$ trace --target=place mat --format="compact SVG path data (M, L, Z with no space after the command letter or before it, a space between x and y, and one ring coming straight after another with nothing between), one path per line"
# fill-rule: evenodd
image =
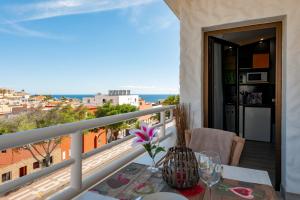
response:
M182 190L177 190L168 186L164 181L160 172L154 174L150 173L147 169L148 166L136 163L131 163L90 190L90 192L94 192L101 195L110 196L121 200L134 199L141 196L157 192L172 192L180 194L191 200L203 200L205 195L205 186L201 182L193 188ZM243 200L247 199L264 200L272 200L277 199L274 189L271 186L244 182L229 179L225 179L213 187L212 192L212 200Z

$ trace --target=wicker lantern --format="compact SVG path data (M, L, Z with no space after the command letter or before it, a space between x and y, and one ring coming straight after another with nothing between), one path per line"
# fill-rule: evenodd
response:
M180 189L189 188L194 186L198 184L199 179L198 166L196 158L194 153L191 149L184 147L174 147L170 148L163 162L162 176L166 183L172 187Z
M199 180L198 165L194 152L190 149L186 147L185 140L185 132L190 124L191 120L190 106L187 106L183 104L178 104L174 111L176 124L177 134L177 145L169 149L167 153L163 162L163 166L162 173L163 179L172 187L180 189L189 188L197 185Z

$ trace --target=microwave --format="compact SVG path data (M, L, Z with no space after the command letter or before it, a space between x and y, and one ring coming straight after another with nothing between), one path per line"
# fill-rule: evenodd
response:
M268 82L268 72L248 72L247 75L247 81L248 83L255 82Z

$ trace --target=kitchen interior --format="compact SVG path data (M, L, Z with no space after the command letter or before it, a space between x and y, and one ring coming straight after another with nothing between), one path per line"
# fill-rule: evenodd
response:
M212 62L213 66L210 78L213 78L211 89L212 101L211 106L212 115L210 127L217 128L238 133L242 137L246 139L246 142L239 166L260 169L268 171L273 184L275 183L275 96L276 42L276 30L272 28L259 30L233 33L227 33L210 39L214 41ZM223 115L219 116L222 111Z

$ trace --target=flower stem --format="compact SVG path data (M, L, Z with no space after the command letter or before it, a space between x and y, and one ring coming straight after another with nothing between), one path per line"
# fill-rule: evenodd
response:
M156 164L154 158L152 158L152 161L153 163L152 164L154 168Z

